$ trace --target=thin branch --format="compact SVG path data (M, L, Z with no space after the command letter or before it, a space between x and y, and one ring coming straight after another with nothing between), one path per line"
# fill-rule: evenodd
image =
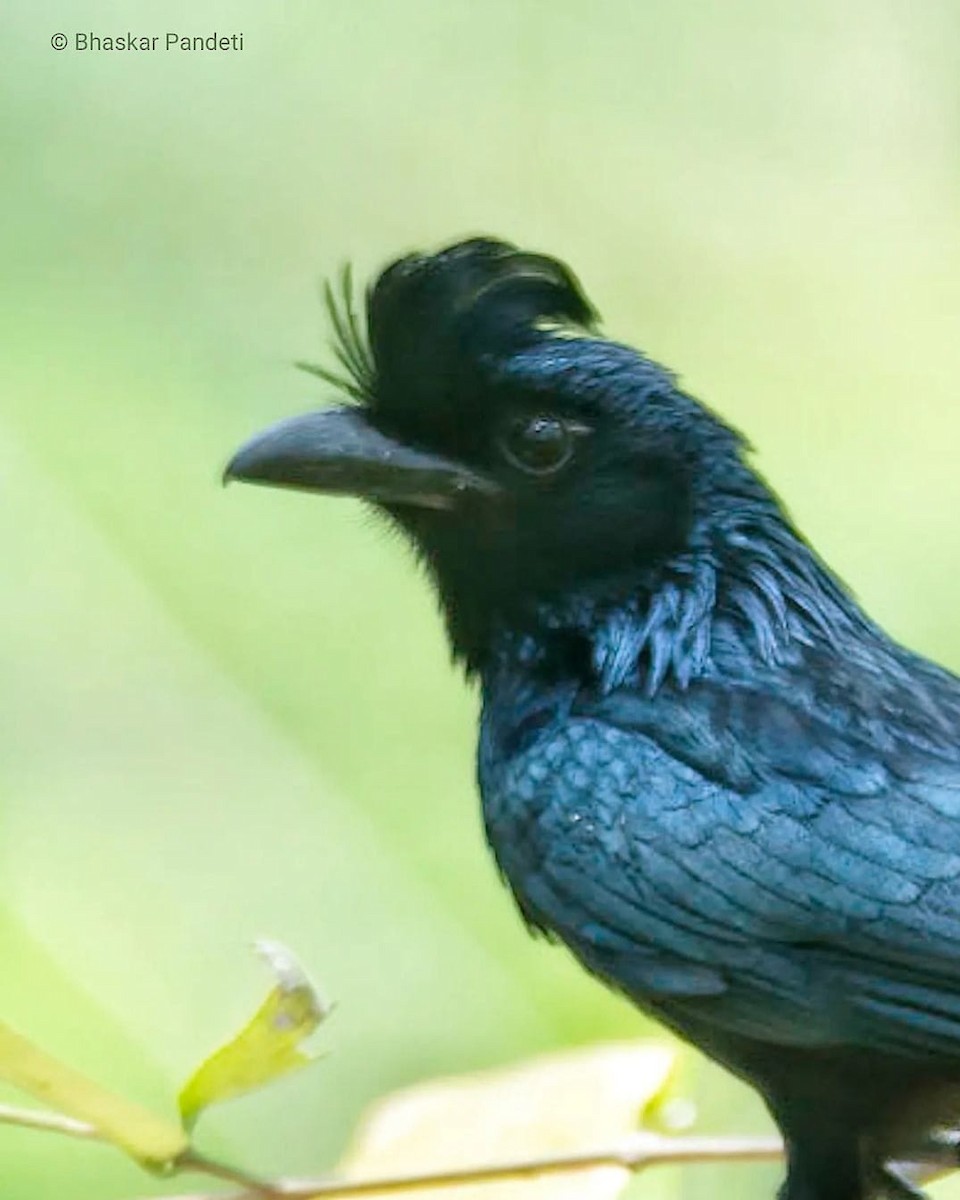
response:
M261 1179L243 1170L207 1157L192 1148L177 1158L174 1168L177 1173L192 1172L206 1175L213 1178L240 1185L244 1190L242 1194L255 1196L261 1198L267 1197L284 1196L288 1194L284 1189L283 1184Z
M670 1163L761 1161L779 1159L784 1151L780 1139L769 1137L740 1138L676 1137L639 1132L616 1145L598 1150L517 1160L511 1162L357 1180L332 1177L310 1180L261 1180L240 1169L206 1157L191 1148L172 1165L177 1172L193 1172L240 1185L241 1190L228 1193L212 1192L171 1195L158 1200L329 1200L480 1183L616 1166L632 1172ZM62 1115L0 1105L0 1123L110 1144L93 1125Z
M0 1124L4 1124L37 1130L58 1133L76 1138L103 1141L99 1131L93 1126L85 1122L60 1114L20 1108L6 1105L0 1105Z
M97 1141L105 1145L115 1145L94 1126L66 1115L4 1105L0 1104L0 1125L10 1125L45 1132L51 1132L81 1139ZM261 1179L240 1169L207 1157L191 1148L178 1157L172 1167L174 1173L193 1172L239 1185L245 1190L245 1194L262 1198L285 1194L279 1185Z
M282 1197L286 1200L325 1200L481 1183L606 1167L619 1167L635 1173L653 1166L675 1163L732 1162L777 1160L782 1157L783 1147L780 1139L769 1137L742 1138L671 1137L640 1133L615 1146L596 1151L518 1160L506 1163L359 1180L348 1180L333 1178L300 1181L278 1180L264 1188L256 1187L230 1193L195 1193L164 1197L160 1200L262 1200L266 1197Z
M726 1138L664 1137L640 1132L616 1146L594 1151L519 1160L513 1162L364 1180L321 1180L295 1185L282 1190L283 1195L301 1200L315 1200L459 1185L607 1167L619 1167L635 1172L654 1166L673 1162L744 1161L779 1158L782 1154L782 1142L776 1138ZM255 1193L249 1193L230 1200L254 1200Z

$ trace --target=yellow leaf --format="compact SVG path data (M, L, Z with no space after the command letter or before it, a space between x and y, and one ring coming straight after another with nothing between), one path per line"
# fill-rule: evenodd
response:
M313 987L289 950L278 943L261 940L255 947L272 968L278 982L245 1027L232 1039L202 1062L180 1091L179 1106L183 1125L189 1129L208 1106L260 1087L280 1076L310 1064L315 1059L301 1049L301 1044L328 1014L329 1009Z
M612 1043L549 1055L513 1067L430 1082L392 1095L377 1103L363 1122L340 1166L344 1177L353 1179L424 1173L605 1149L636 1130L644 1112L659 1099L669 1081L674 1055L668 1047L647 1042ZM613 1200L628 1182L631 1172L616 1165L583 1170L463 1186L406 1191L403 1200Z
M188 1148L188 1140L181 1127L157 1116L133 1102L114 1094L48 1054L9 1027L0 1022L0 1077L62 1113L93 1125L102 1136L152 1170L161 1170L172 1165Z

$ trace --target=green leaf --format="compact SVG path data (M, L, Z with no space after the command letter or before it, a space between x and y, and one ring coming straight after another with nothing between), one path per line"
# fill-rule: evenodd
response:
M253 1017L237 1035L203 1061L186 1082L179 1095L179 1108L184 1127L190 1130L203 1110L211 1105L261 1087L279 1077L310 1064L316 1058L300 1049L302 1044L331 1010L309 981L291 952L279 943L262 940L256 943L256 949L274 971L277 982Z
M0 1021L0 1077L62 1113L91 1124L106 1139L151 1170L160 1171L170 1168L189 1147L188 1139L183 1130L173 1123L157 1116L134 1102L114 1094L48 1054L8 1026Z

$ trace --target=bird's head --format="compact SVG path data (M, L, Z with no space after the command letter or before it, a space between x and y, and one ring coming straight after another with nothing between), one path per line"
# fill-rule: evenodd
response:
M494 625L523 621L577 595L617 594L689 548L716 493L749 492L756 480L742 463L740 438L682 390L668 372L635 350L601 337L594 310L571 271L558 260L489 239L472 239L433 254L405 257L385 269L367 294L365 330L353 309L349 285L339 302L328 292L342 379L321 368L308 368L347 391L355 403L288 419L249 440L236 454L225 472L230 479L364 498L391 518L411 537L437 584L456 651L475 667L482 661L484 639Z

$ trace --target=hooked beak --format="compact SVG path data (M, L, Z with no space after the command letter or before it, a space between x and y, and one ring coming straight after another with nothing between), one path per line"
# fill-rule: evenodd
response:
M501 490L493 480L454 460L416 449L379 432L370 422L361 408L346 406L290 418L272 426L247 441L233 457L224 471L224 483L234 480L323 493L356 496L390 505L404 505L449 510L468 494L494 496Z

